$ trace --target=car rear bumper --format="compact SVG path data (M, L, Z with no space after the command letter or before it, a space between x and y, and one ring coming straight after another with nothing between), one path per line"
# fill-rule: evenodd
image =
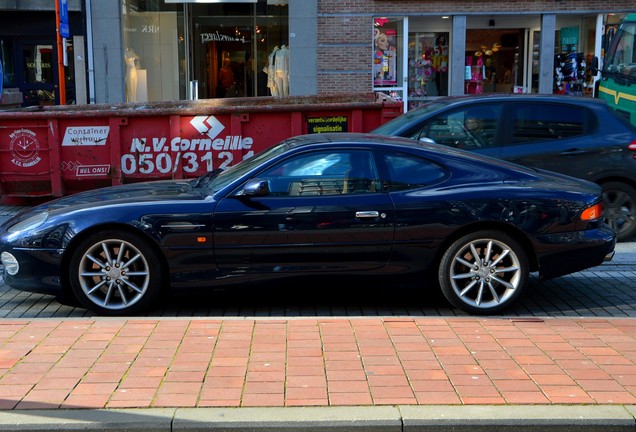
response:
M597 229L577 232L554 234L539 237L535 239L538 243L537 248L539 259L539 278L544 279L549 279L592 268L612 259L615 253L616 235L610 227L605 225Z

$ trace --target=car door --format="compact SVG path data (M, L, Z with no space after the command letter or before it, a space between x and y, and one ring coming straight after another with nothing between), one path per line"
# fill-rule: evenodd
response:
M593 141L591 133L598 126L594 114L582 106L560 103L529 102L527 103L514 103L507 109L503 123L509 126L505 133L501 154L502 158L522 165L542 168L578 177L585 177L586 173L593 172L598 164L601 148Z
M383 267L388 262L392 249L395 226L393 205L387 193L381 189L372 151L368 150L354 150L343 148L329 151L317 150L297 154L257 174L258 178L268 182L269 194L247 197L233 194L220 200L215 211L215 257L220 270L229 273L245 274L322 272L365 271Z

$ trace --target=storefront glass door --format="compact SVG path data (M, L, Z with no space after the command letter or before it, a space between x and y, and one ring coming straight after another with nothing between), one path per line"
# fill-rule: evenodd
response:
M429 101L431 97L448 96L449 68L449 32L410 32L408 43L408 108L413 109Z
M526 59L525 51L527 34L526 29L510 28L512 29L468 29L466 33L465 74L465 93L469 94L522 92L524 84L524 74Z

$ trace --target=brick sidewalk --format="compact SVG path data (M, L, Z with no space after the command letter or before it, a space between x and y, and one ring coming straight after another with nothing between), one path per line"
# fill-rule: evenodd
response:
M0 409L192 407L244 407L424 405L439 404L473 405L522 404L636 404L636 319L628 318L375 318L262 319L84 319L0 320Z

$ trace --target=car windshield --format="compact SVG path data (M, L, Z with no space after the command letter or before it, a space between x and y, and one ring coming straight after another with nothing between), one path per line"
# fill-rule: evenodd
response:
M221 171L216 175L210 176L209 182L206 187L211 191L212 195L222 189L242 175L268 160L286 151L289 147L288 143L284 142L265 150L252 157L244 160ZM202 185L206 186L204 181Z
M373 130L372 133L375 133L383 135L392 135L396 130L400 130L404 126L410 124L414 118L418 118L424 116L429 112L433 112L447 106L449 102L432 101L416 109L407 112L384 124Z

